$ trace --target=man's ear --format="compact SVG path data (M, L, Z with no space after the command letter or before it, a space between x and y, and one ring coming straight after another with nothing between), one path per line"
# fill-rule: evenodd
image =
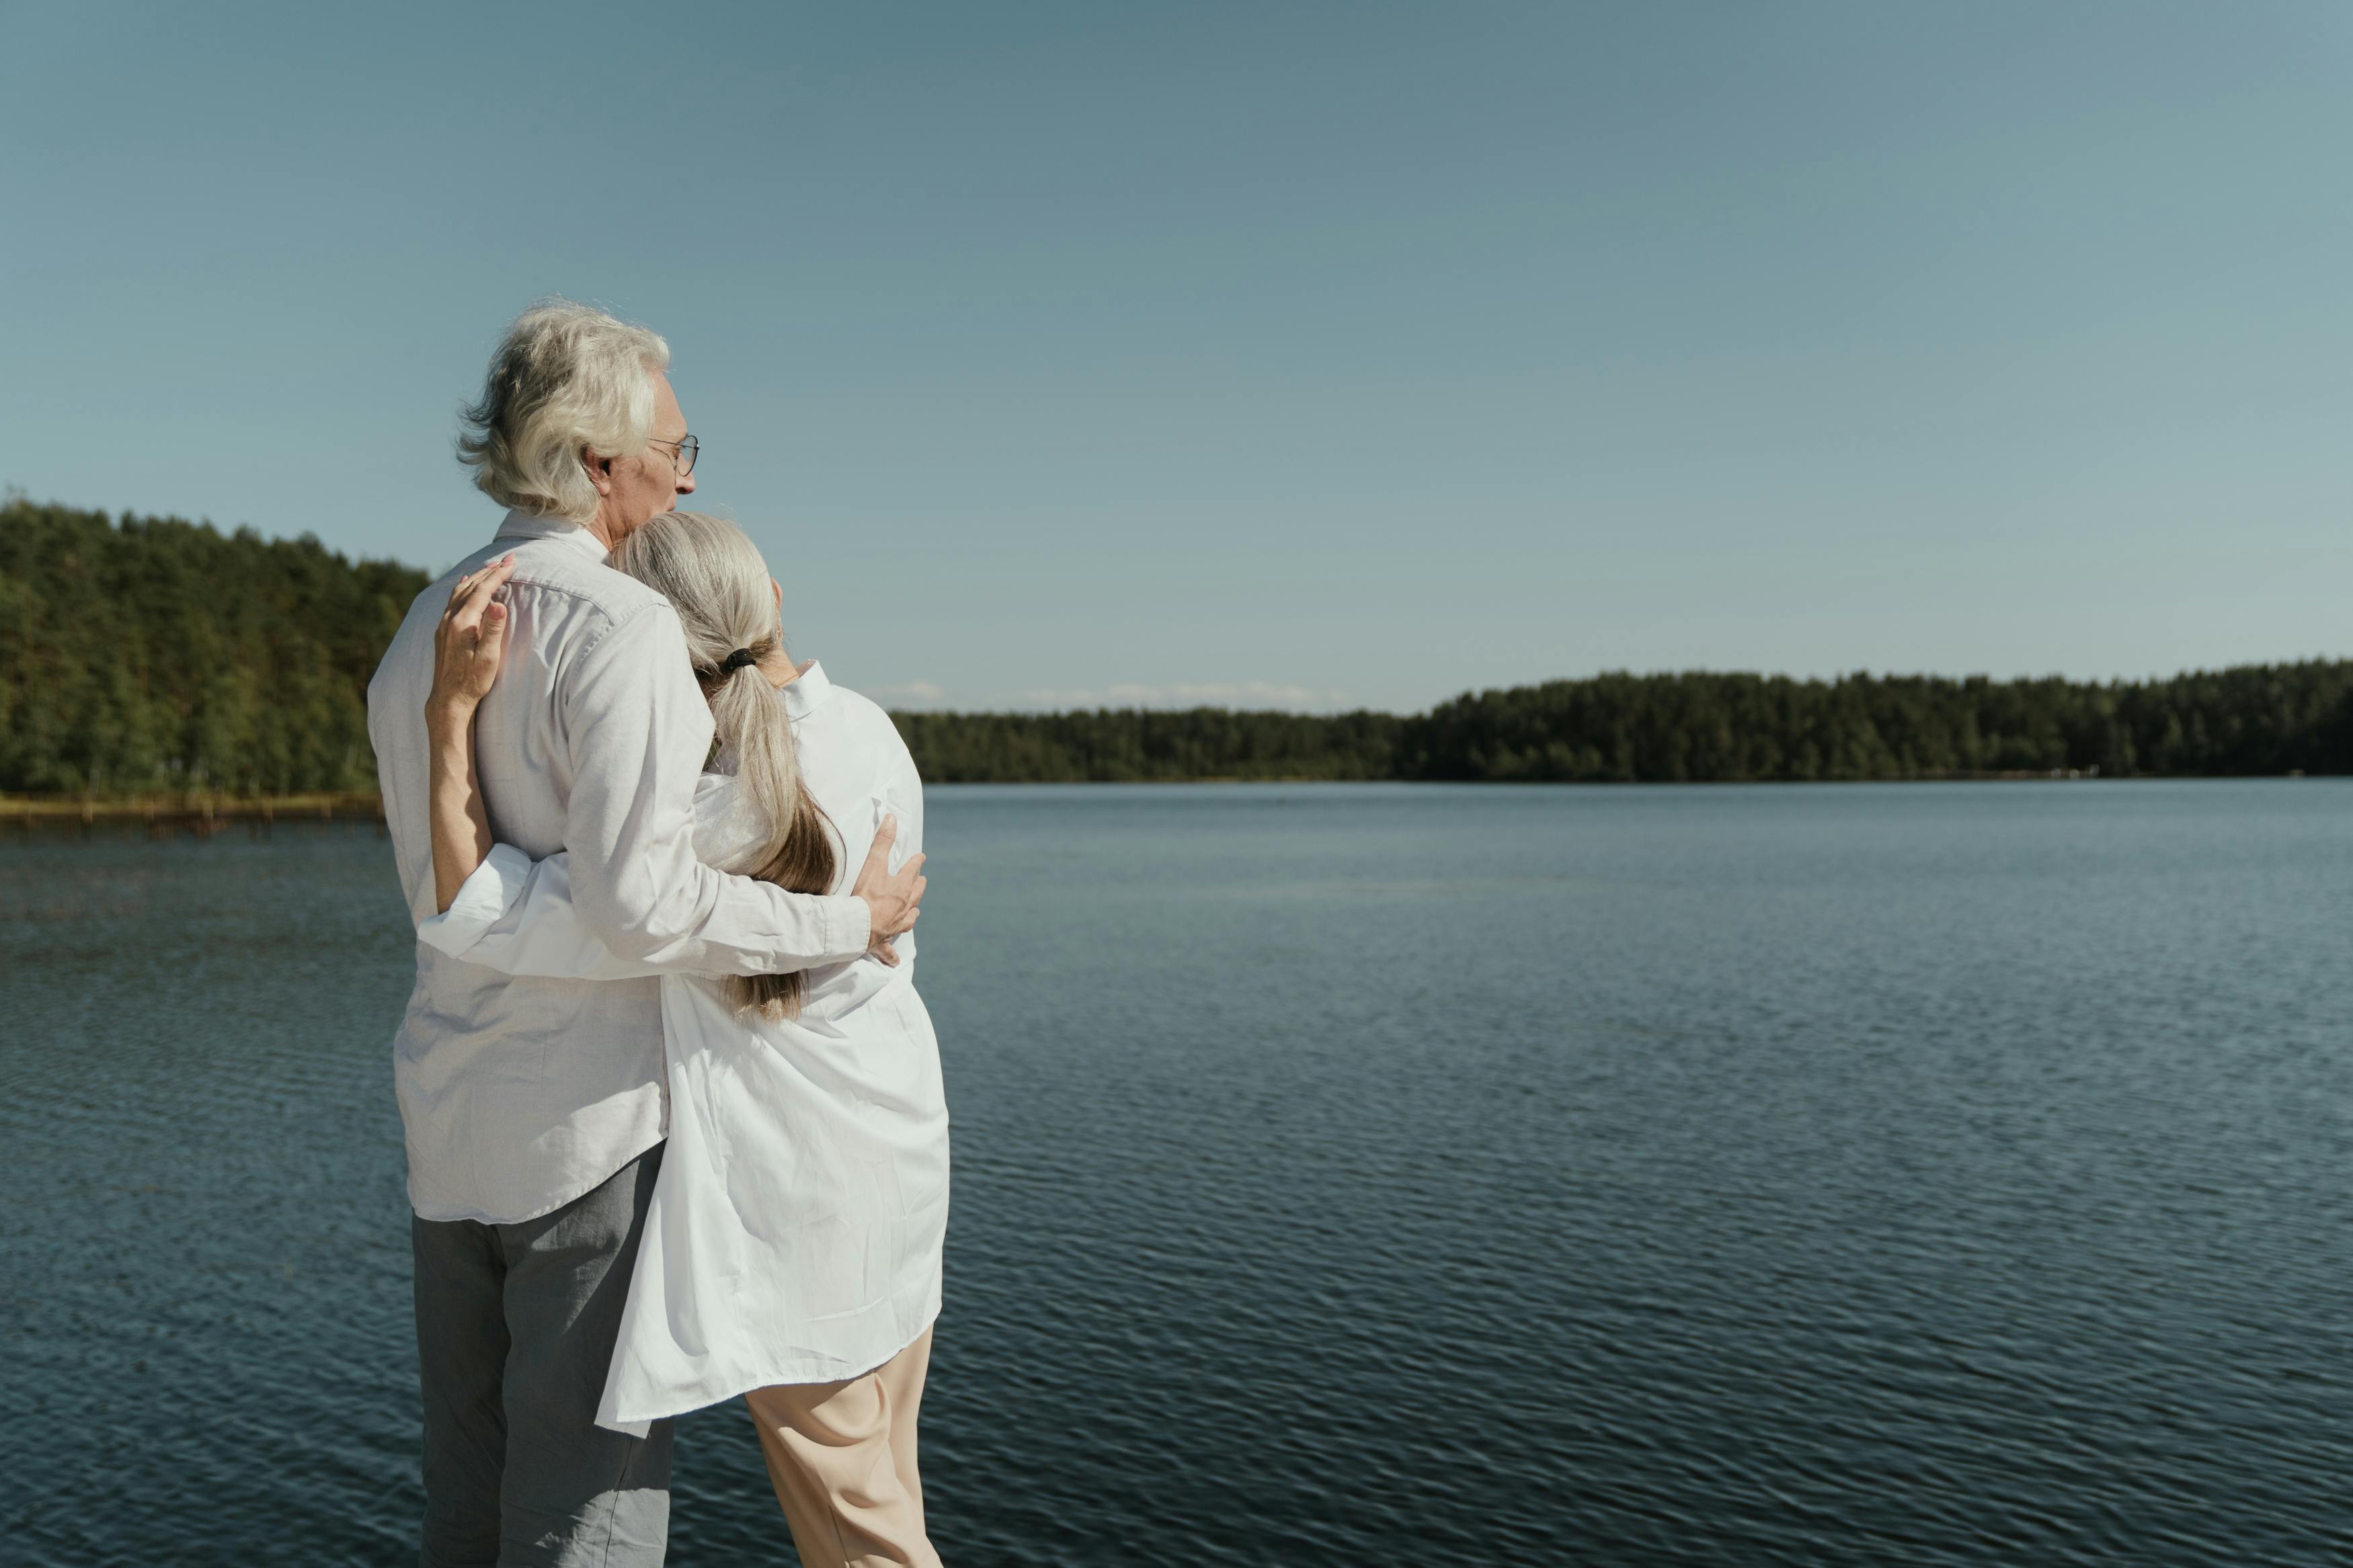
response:
M598 456L592 448L583 446L580 458L583 468L601 497L612 494L611 459Z
M779 615L781 611L781 588L780 584L776 578L771 578L772 595L775 606Z

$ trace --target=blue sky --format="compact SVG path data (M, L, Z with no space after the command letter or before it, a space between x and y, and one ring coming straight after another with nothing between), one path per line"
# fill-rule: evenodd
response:
M797 652L892 700L967 707L1131 701L1413 709L1464 689L1628 667L2125 675L2352 651L2344 595L2353 561L2353 10L2337 5L1283 5L224 7L11 5L0 10L0 483L80 505L206 517L438 567L473 546L496 519L449 457L454 417L506 319L544 291L596 300L668 335L681 403L705 449L700 502L740 518L778 570Z

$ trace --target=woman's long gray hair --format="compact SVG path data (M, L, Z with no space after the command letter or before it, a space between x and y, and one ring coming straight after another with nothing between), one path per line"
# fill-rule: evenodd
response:
M765 879L794 892L829 892L838 867L828 820L802 786L790 720L776 692L755 665L724 669L729 655L743 648L762 658L783 647L767 565L757 549L735 524L706 514L674 511L655 517L615 548L609 563L664 595L681 619L694 669L711 707L721 755L734 763L744 804L765 826L765 837L724 869ZM796 1015L806 986L801 973L731 978L729 992L740 1008L779 1018Z

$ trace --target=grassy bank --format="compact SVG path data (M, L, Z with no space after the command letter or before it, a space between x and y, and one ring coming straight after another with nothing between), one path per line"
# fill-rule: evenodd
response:
M152 837L191 834L201 838L234 824L267 830L280 823L382 822L381 798L375 791L345 790L237 796L207 792L153 792L138 796L0 795L0 830L13 828L22 836L42 831L144 826Z

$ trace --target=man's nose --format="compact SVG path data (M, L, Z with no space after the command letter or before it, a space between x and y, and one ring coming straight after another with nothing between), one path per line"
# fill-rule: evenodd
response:
M696 489L696 480L691 473L678 478L676 484L676 493L681 495L691 494Z

